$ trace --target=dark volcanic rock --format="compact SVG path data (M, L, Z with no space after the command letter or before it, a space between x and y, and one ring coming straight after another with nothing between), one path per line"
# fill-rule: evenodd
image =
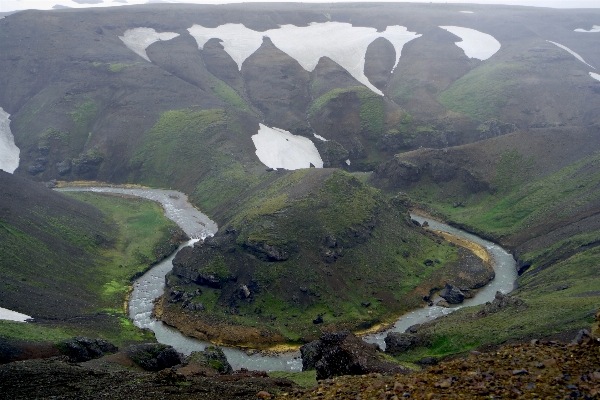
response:
M249 240L246 242L246 246L251 250L266 256L269 261L284 261L289 258L289 254L284 250L276 246L261 242L256 242Z
M477 316L482 317L495 313L503 309L510 307L514 307L521 308L526 307L526 304L520 299L506 295L498 291L495 296L495 298L492 302L488 302L483 305L477 313Z
M220 374L231 374L233 370L222 349L215 346L209 346L203 351L192 352L185 360L189 364L197 364L201 366L213 369Z
M310 104L311 99L308 90L310 77L308 72L294 59L276 47L268 37L264 37L261 47L244 61L241 71L245 82L246 91L250 99L264 114L265 118L264 123L270 126L276 126L293 132L298 128L307 126L305 119L305 113Z
M396 59L396 52L391 42L384 38L378 38L369 44L365 57L364 73L372 84L380 90L384 90L388 79L394 66Z
M463 302L465 298L464 293L458 288L450 284L446 283L444 289L438 295L443 298L450 304L459 304Z
M171 274L200 285L215 288L222 288L224 284L233 278L227 266L220 261L220 252L229 249L235 239L229 238L233 235L229 235L224 237L208 238L202 243L198 243L193 247L188 247L181 250L173 261L173 269Z
M413 348L417 346L420 340L415 335L407 333L395 332L390 332L385 338L386 348L385 352L393 355L397 355Z
M141 344L129 347L126 352L131 358L135 362L143 368L152 371L156 371L171 367L180 364L183 360L183 356L170 346L161 344Z
M300 349L302 361L302 371L314 370L316 367L316 362L322 357L321 351L320 340L316 340L302 346Z
M118 348L106 340L100 339L95 339L83 337L75 337L59 344L59 346L72 362L82 362L101 357L108 353L114 353L118 351Z
M312 81L311 84L311 91L314 97L317 98L334 89L358 86L361 84L360 83L338 64L327 57L322 57L311 74Z
M317 372L317 379L325 379L341 375L360 375L373 372L394 374L407 372L407 368L388 361L382 361L376 345L368 344L357 337L349 331L343 331L323 334L319 340L308 344L301 348L303 359L303 371L314 366Z

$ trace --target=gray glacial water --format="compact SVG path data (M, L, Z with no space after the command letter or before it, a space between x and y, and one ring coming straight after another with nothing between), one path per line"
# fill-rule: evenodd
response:
M194 238L182 246L172 255L158 264L141 277L135 281L129 304L129 316L137 327L150 329L154 332L158 342L173 346L176 350L185 354L204 349L211 344L185 336L177 330L155 319L152 315L154 305L153 300L162 295L164 291L165 276L172 268L172 261L179 250L215 233L218 225L187 202L185 195L179 192L156 189L128 189L105 187L95 188L64 188L58 190L108 192L121 193L143 197L160 202L164 207L167 217L178 223L189 236ZM379 344L381 348L385 348L384 338L390 330L404 332L409 326L431 320L440 316L446 315L463 307L479 305L494 299L496 291L507 293L511 291L517 276L514 258L499 246L476 236L441 223L413 214L412 218L420 222L427 220L431 228L449 233L468 239L485 247L492 256L496 277L473 297L462 304L447 308L435 306L422 308L403 315L389 331L382 332L364 337L367 342ZM259 354L250 355L238 349L223 347L225 354L234 369L245 368L252 370L279 371L301 371L302 366L299 352L288 353L275 356L267 356ZM203 229L198 230L198 221L202 221Z
M448 308L437 306L428 307L428 306L410 312L402 316L389 331L370 335L362 339L370 343L377 343L382 349L386 349L384 339L388 332L403 332L410 326L430 321L438 317L449 314L461 308L471 306L476 306L493 301L497 290L505 294L511 292L514 287L514 283L517 277L516 267L516 263L512 255L499 246L493 243L474 235L442 223L411 213L411 217L421 223L427 220L430 228L448 233L465 238L482 246L490 253L493 259L493 266L495 273L495 278L478 292L473 298L465 300L462 304L454 305Z
M155 266L135 281L129 302L129 316L137 327L149 329L153 331L158 342L172 346L178 351L187 355L194 351L199 351L212 344L185 336L177 330L155 319L152 314L154 306L153 300L161 296L164 292L165 275L173 268L172 261L181 248L192 245L199 240L215 234L218 229L217 224L186 201L187 197L183 193L169 190L138 188L129 189L114 187L69 187L56 189L60 191L88 191L102 193L117 193L131 195L153 200L162 204L166 216L178 224L192 239L184 244L172 255ZM224 347L223 349L230 363L234 369L246 368L250 370L280 371L300 371L302 366L299 353L287 354L279 357L275 356L264 356L259 354L249 355L245 352L238 349Z

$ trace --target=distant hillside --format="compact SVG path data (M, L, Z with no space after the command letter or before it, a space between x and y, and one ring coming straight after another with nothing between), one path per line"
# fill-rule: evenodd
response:
M325 166L368 171L398 152L422 147L443 147L468 143L520 129L598 124L600 82L588 74L600 65L600 57L593 50L595 35L574 31L597 23L597 11L560 10L520 7L471 5L472 14L461 13L463 6L398 4L308 5L291 4L202 6L180 5L150 5L111 9L23 11L0 20L0 68L8 72L0 80L0 106L12 116L11 128L21 152L21 165L17 172L36 180L65 179L94 179L116 182L158 182L143 163L169 162L169 185L190 193L208 176L228 180L217 164L248 171L263 164L257 159L250 137L258 132L258 122L309 138L318 149ZM440 26L464 27L502 45L496 53L478 59L455 44L462 40ZM195 112L209 113L213 116L198 123L199 136L182 135L173 147L157 141L156 134L178 129ZM311 30L328 28L345 29L341 39L352 39L356 47L348 47L349 40L335 40L335 31L324 31L319 40L308 40ZM235 43L235 28L245 33L249 43ZM547 40L558 43L579 54L588 65ZM139 152L154 145L152 160ZM359 59L364 50L364 67L349 64ZM324 57L314 60L306 58L313 53ZM182 172L183 164L196 166ZM206 151L214 159L204 162ZM499 120L491 130L489 120Z
M39 321L73 329L112 335L114 340L121 341L119 316L123 315L122 305L132 276L173 251L181 235L179 228L163 216L161 207L152 202L86 194L76 196L96 205L92 205L49 189L40 184L0 171L0 306L29 315ZM141 233L148 236L132 245L131 238Z

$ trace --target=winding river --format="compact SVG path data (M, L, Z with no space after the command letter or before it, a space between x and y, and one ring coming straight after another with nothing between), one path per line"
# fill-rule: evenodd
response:
M172 261L179 250L217 232L217 224L187 202L187 197L182 193L168 190L137 188L98 187L71 187L58 189L62 191L86 191L127 194L154 200L162 204L166 216L176 222L192 239L183 245L173 254L135 281L134 286L129 302L129 316L137 327L153 330L158 342L173 346L176 350L185 354L205 349L210 343L186 337L177 330L153 318L152 313L154 305L153 300L163 294L165 275L172 269ZM485 247L492 257L496 277L472 298L464 301L464 303L447 308L435 306L418 309L403 315L390 330L365 337L366 342L377 343L384 349L384 339L389 331L403 332L410 326L428 321L440 316L448 314L462 307L479 305L494 299L496 291L507 293L511 291L517 276L514 258L499 246L476 236L413 213L412 218L420 222L427 221L432 229L450 233L467 239ZM241 350L233 348L222 348L234 369L245 368L250 370L281 371L301 371L302 365L299 352L270 356L259 354L250 355Z

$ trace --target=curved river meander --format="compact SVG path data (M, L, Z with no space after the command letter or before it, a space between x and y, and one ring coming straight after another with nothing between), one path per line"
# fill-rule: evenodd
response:
M460 308L482 304L493 300L497 290L506 293L511 292L516 276L515 261L511 255L499 246L476 236L419 215L412 215L413 219L422 222L426 220L431 228L465 238L481 245L491 254L496 277L472 298L464 301L464 303L447 308L435 306L418 309L403 315L390 330L365 337L366 341L379 344L383 349L385 345L383 340L389 331L404 332L409 326L429 321L439 316L448 314ZM172 261L178 251L161 262L135 281L134 286L129 302L129 316L137 327L150 329L154 332L158 342L172 346L177 350L185 354L204 349L209 343L186 337L178 331L157 320L152 316L153 300L163 294L165 277L172 267ZM73 187L57 189L63 191L86 191L127 194L157 201L162 204L166 216L176 222L193 239L180 247L190 246L197 241L217 232L217 225L206 216L189 204L185 195L179 192L167 190L138 188L92 187ZM244 351L233 348L223 348L228 359L234 369L245 368L251 370L280 371L300 371L302 366L299 352L290 353L274 356L258 354L249 355Z

